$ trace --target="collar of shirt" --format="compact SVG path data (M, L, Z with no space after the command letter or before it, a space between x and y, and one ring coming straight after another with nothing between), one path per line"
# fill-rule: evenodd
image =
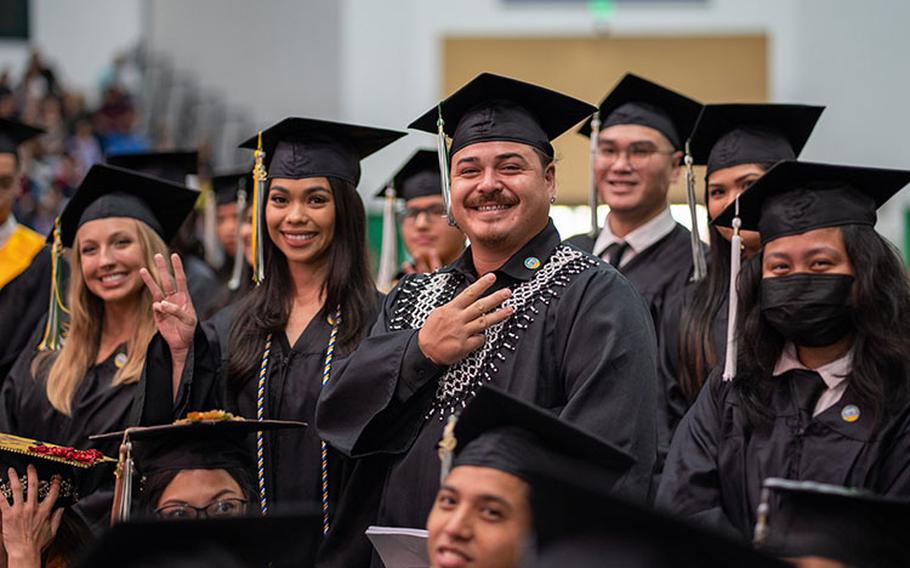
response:
M676 221L672 217L668 206L661 213L629 233L622 239L613 234L609 226L609 216L597 239L593 248L594 255L602 258L607 249L611 244L625 242L630 245L623 257L621 265L626 263L637 255L642 253L672 232L676 225Z
M0 224L0 247L4 246L15 231L18 224L14 216L11 212L6 221L2 224Z
M529 281L543 265L561 241L560 236L553 223L550 219L547 226L530 240L518 251L509 258L495 273L505 275L513 280L522 281ZM473 262L472 249L470 245L457 260L447 267L443 268L440 272L456 271L468 275L468 282L473 282L477 277Z
M819 397L812 416L816 416L839 401L846 388L846 379L852 369L853 349L849 350L845 355L816 369L810 369L799 361L796 346L791 342L787 342L772 372L772 376L778 377L789 371L798 369L813 371L820 376L828 389Z

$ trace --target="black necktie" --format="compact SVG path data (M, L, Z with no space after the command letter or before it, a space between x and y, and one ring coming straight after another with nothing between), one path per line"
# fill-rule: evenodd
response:
M818 373L810 370L795 370L792 375L797 395L799 407L807 412L811 415L819 398L827 388L826 384Z
M623 256L630 245L626 242L615 242L607 247L608 262L614 267L619 268Z

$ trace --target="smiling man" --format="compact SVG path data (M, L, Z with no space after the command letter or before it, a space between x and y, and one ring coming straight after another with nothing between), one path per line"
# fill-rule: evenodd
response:
M602 102L599 108L602 126L598 134L594 172L599 200L611 207L604 226L598 236L580 235L569 238L569 242L601 258L620 270L644 297L655 320L659 320L663 302L688 283L693 271L690 232L674 221L670 213L668 195L671 184L678 180L685 141L693 127L702 105L689 98L632 74L627 74ZM578 132L585 136L590 136L591 124L590 120Z
M594 111L592 106L548 89L491 74L482 74L438 105L450 138L451 215L472 244L455 262L431 274L409 274L390 292L371 334L339 369L322 393L317 411L317 427L323 437L348 455L393 454L376 523L389 526L423 526L438 489L436 446L449 416L463 408L483 384L491 383L611 442L636 458L636 463L618 483L617 489L643 502L650 498L650 477L655 460L655 340L649 315L641 298L619 273L598 259L562 242L548 215L557 190L553 148L550 141ZM436 132L436 107L410 126Z

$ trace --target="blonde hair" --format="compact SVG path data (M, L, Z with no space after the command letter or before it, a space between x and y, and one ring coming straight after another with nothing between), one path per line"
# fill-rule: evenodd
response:
M104 314L104 302L88 290L82 274L78 238L72 249L67 303L70 309L69 330L60 352L47 352L39 354L33 361L32 370L34 376L39 376L53 359L47 374L46 391L47 398L55 409L65 415L71 416L74 396L89 369L94 365L99 352ZM138 318L127 346L127 359L124 365L117 370L112 382L113 386L135 383L139 379L144 366L147 347L156 331L151 305L153 300L144 284L139 296ZM145 264L156 282L160 281L154 261L154 254L167 255L167 247L158 234L142 221L134 220L139 243L143 253Z

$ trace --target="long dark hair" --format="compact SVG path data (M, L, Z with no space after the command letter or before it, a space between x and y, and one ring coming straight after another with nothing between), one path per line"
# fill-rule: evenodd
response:
M158 502L166 489L180 472L185 470L169 470L156 473L144 478L142 484L135 507L138 515L145 518L154 518ZM247 514L254 514L259 512L259 505L256 481L249 467L226 467L225 471L236 481L247 501Z
M910 282L897 250L871 227L862 225L848 225L841 227L846 250L854 271L853 301L857 309L853 310L854 349L850 386L862 403L872 408L878 426L882 425L888 416L906 403L910 394ZM761 314L760 294L762 273L761 254L744 263L739 282L739 366L734 387L739 393L747 419L754 429L768 426L771 418L768 412L774 366L785 344L785 338L767 323Z
M680 317L677 379L681 389L690 404L693 403L712 369L718 364L718 355L715 351L713 340L713 325L727 299L730 275L730 257L731 245L719 232L715 226L709 226L709 269L705 278L696 285L690 301L683 306Z
M374 284L369 271L366 243L366 218L364 206L352 183L329 177L329 182L334 198L335 216L333 240L328 253L328 273L324 283L325 309L334 312L335 306L341 305L342 323L339 329L336 349L341 353L349 352L358 342L376 301ZM267 231L262 230L265 281L240 299L229 333L230 359L228 373L229 390L235 394L242 385L256 375L261 358L265 340L269 333L281 332L287 323L292 303L292 285L286 258L270 239ZM265 227L265 207L259 222Z

